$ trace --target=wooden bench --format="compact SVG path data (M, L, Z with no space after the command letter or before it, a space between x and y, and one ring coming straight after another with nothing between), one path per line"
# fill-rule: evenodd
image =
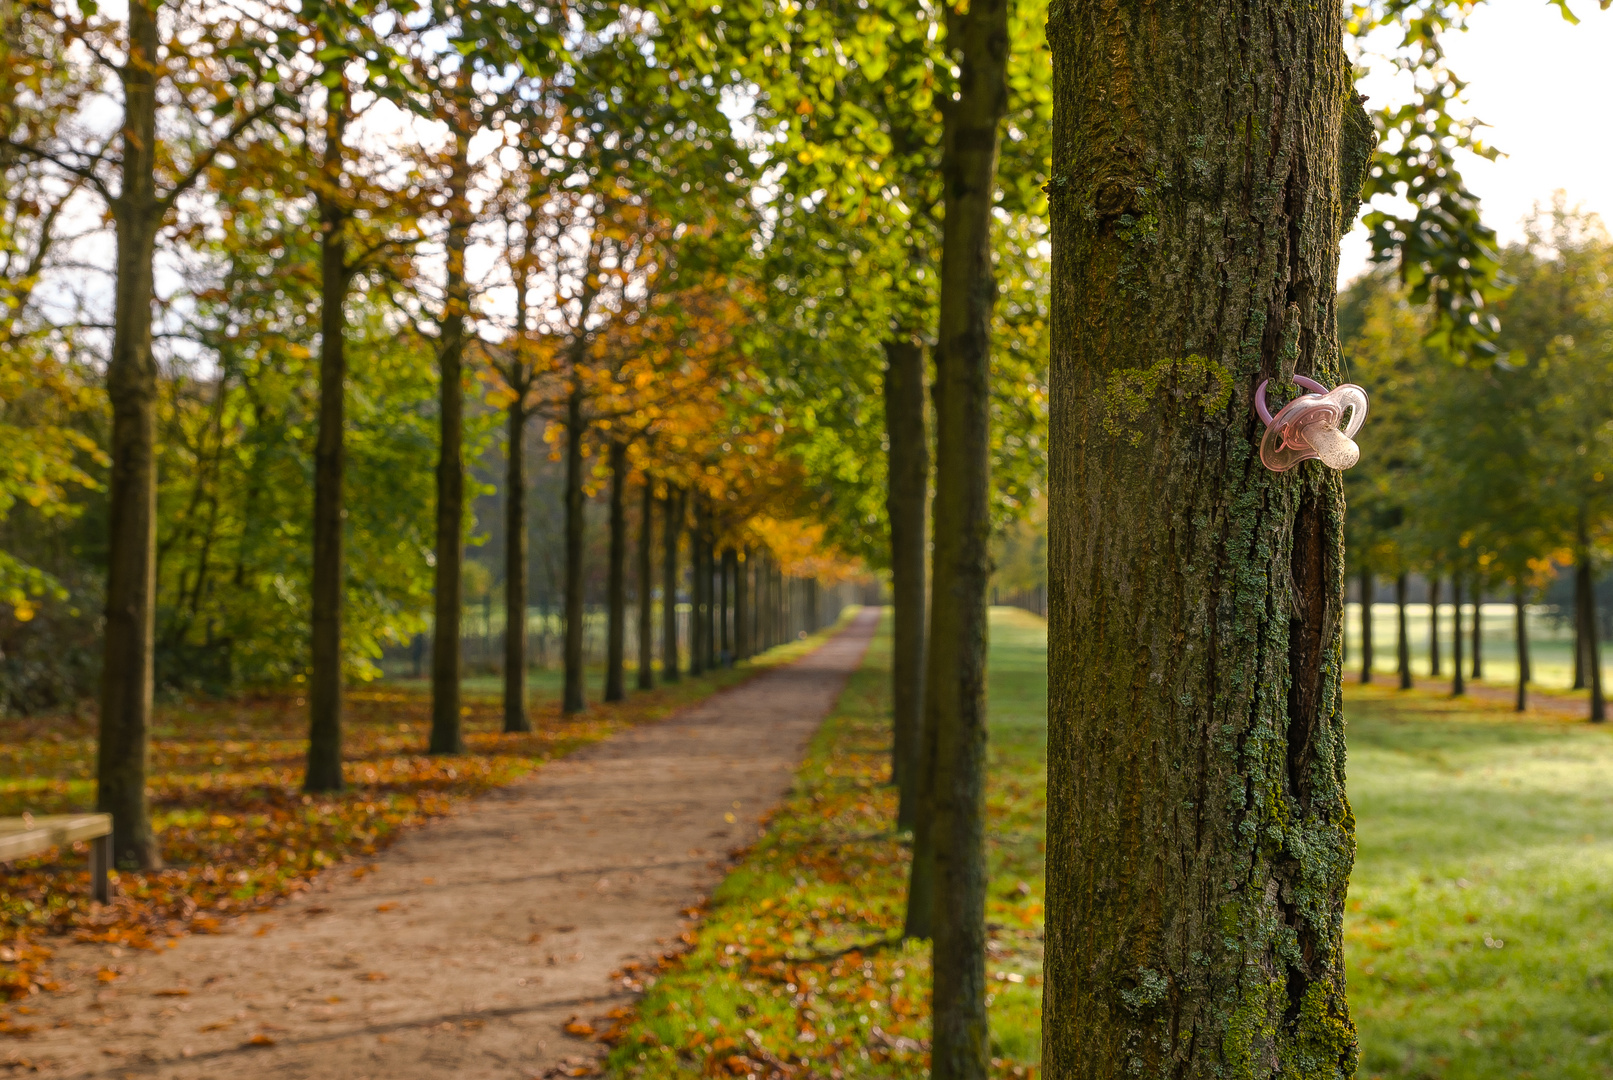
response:
M81 840L90 841L90 863L92 894L95 900L105 903L109 900L109 873L111 862L111 815L104 813L45 815L0 818L0 862L7 862Z

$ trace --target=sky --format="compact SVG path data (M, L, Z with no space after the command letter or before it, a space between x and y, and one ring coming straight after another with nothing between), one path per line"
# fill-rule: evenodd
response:
M1481 137L1506 155L1493 163L1467 155L1462 169L1469 186L1481 199L1481 211L1503 244L1522 238L1521 223L1536 202L1548 206L1555 190L1565 189L1569 202L1598 213L1613 228L1613 10L1599 11L1595 0L1571 0L1581 24L1572 26L1542 0L1490 0L1471 15L1468 32L1450 34L1446 40L1449 67L1468 83L1465 114L1487 123ZM1343 242L1340 283L1366 270L1369 251L1365 230L1358 226ZM1403 100L1391 79L1376 70L1359 84L1370 109Z

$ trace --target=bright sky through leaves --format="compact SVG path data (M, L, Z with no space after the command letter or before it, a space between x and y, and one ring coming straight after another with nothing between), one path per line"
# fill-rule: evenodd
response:
M1480 6L1470 18L1468 32L1446 35L1450 67L1467 82L1467 107L1456 112L1485 121L1481 136L1505 155L1493 163L1462 153L1462 168L1469 186L1480 198L1485 221L1498 232L1502 244L1522 239L1522 222L1536 202L1549 206L1554 190L1566 189L1570 206L1578 203L1613 224L1613 145L1605 138L1606 111L1613 100L1613 16L1587 1L1574 5L1582 23L1573 27L1545 3L1510 0ZM1359 224L1344 240L1339 280L1346 283L1368 268L1368 231ZM1405 100L1406 94L1387 73L1387 65L1378 64L1360 86L1371 108ZM1384 49L1395 43L1387 40L1375 44Z

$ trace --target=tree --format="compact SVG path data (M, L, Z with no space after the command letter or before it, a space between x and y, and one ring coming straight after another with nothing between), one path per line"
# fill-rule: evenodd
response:
M105 380L111 408L107 580L97 766L97 807L113 815L113 857L119 865L154 869L162 859L149 819L145 781L154 674L156 475L155 413L158 377L151 322L156 293L154 262L160 232L214 162L300 84L299 72L284 66L297 54L299 35L269 11L263 21L233 10L190 11L147 0L130 4L123 21L56 11L41 3L21 4L14 14L81 48L96 66L81 101L115 102L122 119L115 134L103 138L93 122L61 126L36 143L27 132L7 132L5 151L46 163L96 190L107 206L114 230L113 317ZM113 87L99 85L102 70L110 70Z
M1348 78L1338 9L1178 4L1144 13L1081 2L1058 10L1048 25L1055 72L1050 558L1048 902L1043 1064L1049 1079L1131 1072L1348 1077L1357 1056L1344 993L1342 914L1354 832L1343 785L1340 624L1344 597L1340 480L1313 462L1279 476L1259 465L1252 393L1266 377L1279 398L1296 371L1332 384L1339 380L1334 291L1340 233L1353 220L1373 135Z

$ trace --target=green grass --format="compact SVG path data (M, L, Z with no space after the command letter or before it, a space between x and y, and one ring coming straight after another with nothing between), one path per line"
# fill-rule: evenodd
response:
M1349 698L1349 792L1358 822L1358 854L1350 890L1347 941L1350 1001L1361 1035L1363 1078L1613 1078L1613 737L1584 723L1525 718L1431 695L1367 689L1352 691Z
M1573 630L1564 613L1542 607L1526 605L1533 684L1540 688L1566 691L1572 686ZM1517 679L1515 607L1509 603L1486 603L1481 606L1481 643L1484 682L1511 686ZM1373 671L1391 674L1397 666L1396 611L1393 604L1379 602L1373 605ZM1419 678L1429 677L1429 616L1427 603L1407 604L1408 645L1414 674ZM1345 633L1349 669L1359 670L1361 617L1359 603L1346 604ZM1443 678L1449 678L1451 670L1453 623L1450 603L1441 604L1440 633ZM1472 604L1464 604L1464 675L1471 667ZM1604 642L1602 652L1605 671L1613 651L1613 643Z
M1349 785L1360 844L1347 906L1346 947L1351 1008L1360 1032L1362 1080L1480 1080L1613 1078L1613 730L1429 692L1349 686ZM921 1076L928 1025L926 948L889 944L900 931L907 852L888 832L895 801L887 787L889 640L882 635L812 747L792 798L714 897L684 956L667 962L611 1058L617 1075L653 1078L766 1072L767 1058L801 1064L826 1077ZM996 990L989 1010L997 1075L1034 1075L1038 1061L1045 798L1045 630L1041 621L1010 609L993 609L991 656L991 970ZM829 954L868 941L879 945L836 958Z
M761 839L713 895L701 926L685 936L690 951L667 963L620 1036L611 1064L618 1075L649 1078L766 1072L770 1062L791 1062L825 1077L912 1077L920 1074L928 1032L928 946L899 943L909 850L890 831L895 795L883 782L888 775L890 641L887 617L862 669L853 675L835 711L812 742L795 790ZM993 609L991 663L990 898L993 1052L997 1076L1032 1076L1039 1052L1039 1028L1045 751L1045 633L1041 620L1011 609Z

